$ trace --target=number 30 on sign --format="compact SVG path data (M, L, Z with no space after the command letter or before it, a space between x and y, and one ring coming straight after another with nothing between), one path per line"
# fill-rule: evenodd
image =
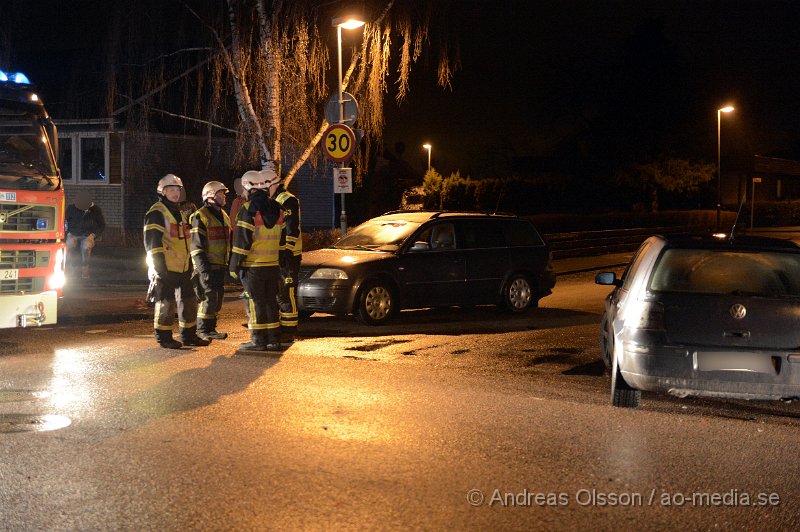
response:
M348 126L344 124L333 124L325 131L323 139L323 147L325 155L329 160L336 162L345 162L350 160L353 155L355 144L355 136L353 130Z

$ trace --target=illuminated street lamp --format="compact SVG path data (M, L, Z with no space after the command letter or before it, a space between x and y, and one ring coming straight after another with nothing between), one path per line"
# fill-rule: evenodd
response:
M716 227L717 232L719 232L721 228L721 147L721 113L728 113L733 111L735 107L727 106L722 108L718 109L717 113L718 117L717 140L717 169L718 173L717 180L717 194Z
M342 81L342 28L347 29L355 29L365 25L365 21L359 20L357 17L350 16L346 17L332 18L332 25L337 28L337 46L338 68L338 90L339 112L339 124L345 123L344 116L344 106ZM345 207L345 192L340 194L341 200L341 205L340 226L341 236L345 236L347 224L347 219Z
M427 150L428 154L428 161L427 170L430 171L431 169L431 157L432 145L428 143L427 143L422 146L422 147Z

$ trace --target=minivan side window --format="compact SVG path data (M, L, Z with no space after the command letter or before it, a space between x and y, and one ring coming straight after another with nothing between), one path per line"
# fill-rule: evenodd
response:
M431 227L431 249L436 250L440 250L455 249L455 231L452 223L441 223Z
M459 223L459 249L481 249L501 247L506 247L506 241L502 230L499 223L494 220L468 220Z
M544 243L542 238L533 225L523 220L506 220L501 222L502 230L508 245L512 247L542 246Z

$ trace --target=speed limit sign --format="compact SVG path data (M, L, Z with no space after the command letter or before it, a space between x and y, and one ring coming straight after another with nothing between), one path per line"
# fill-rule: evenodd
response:
M333 124L328 127L324 134L323 141L323 147L325 155L329 160L336 162L344 162L348 161L353 157L355 146L355 136L353 130L348 126L344 124Z

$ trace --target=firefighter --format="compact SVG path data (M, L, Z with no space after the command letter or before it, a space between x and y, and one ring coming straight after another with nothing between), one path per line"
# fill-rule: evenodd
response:
M300 221L300 207L298 199L286 189L280 179L271 179L275 172L271 170L263 170L264 177L269 180L270 186L269 190L270 196L280 205L284 222L282 230L279 257L279 261L281 276L280 290L278 299L281 330L281 343L290 344L295 340L298 323L298 311L296 301L296 290L302 254L302 243Z
M280 350L280 326L277 300L280 280L279 254L282 220L280 207L268 194L269 185L272 179L277 179L277 175L272 173L271 179L257 171L247 171L242 178L242 183L246 196L246 201L242 206L238 214L234 232L234 238L230 266L230 273L232 277L241 279L249 309L248 326L251 337L250 342L241 344L241 350L260 351Z
M155 294L156 298L154 319L155 337L161 347L172 349L180 349L183 345L192 346L207 346L209 341L198 337L196 333L197 301L191 282L190 237L190 230L187 218L180 210L178 204L183 186L181 179L173 174L168 174L159 180L157 187L159 201L152 205L145 215L144 230L144 242L150 269L149 273L155 284ZM175 340L172 335L172 329L177 308L181 342Z
M210 181L202 189L203 205L189 217L191 228L191 256L194 267L194 273L199 283L200 291L202 295L197 323L197 335L206 340L227 338L227 334L216 331L217 316L222 306L224 294L224 285L228 270L228 266L231 250L231 225L229 217L223 208L226 204L227 187L219 181Z

